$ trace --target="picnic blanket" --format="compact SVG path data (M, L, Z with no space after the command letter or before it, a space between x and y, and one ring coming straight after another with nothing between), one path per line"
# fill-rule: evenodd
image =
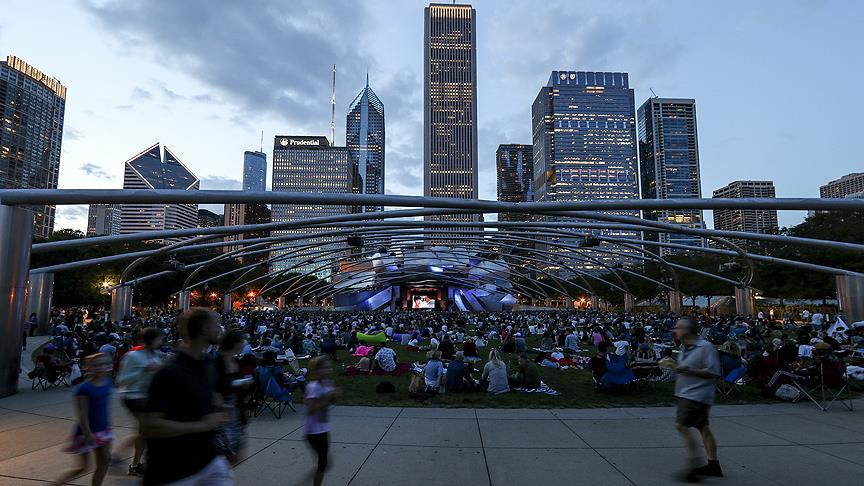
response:
M351 356L360 357L365 357L369 355L375 348L374 346L370 346L358 345L355 349Z
M561 393L549 387L546 383L541 380L540 387L532 389L514 387L513 391L521 393L540 393L548 395L557 396Z
M412 366L408 363L398 363L396 369L391 372L387 372L377 369L370 374L372 375L379 376L399 376L408 373ZM352 365L345 368L345 375L349 376L370 375L369 371L362 370L356 367L356 365Z

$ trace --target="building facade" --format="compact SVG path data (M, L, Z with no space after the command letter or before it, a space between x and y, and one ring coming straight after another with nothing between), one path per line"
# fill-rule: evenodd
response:
M476 199L478 195L477 87L476 50L476 11L469 5L445 4L432 4L425 8L424 59L424 196ZM478 216L461 216L429 217L433 220L476 221Z
M633 90L629 86L628 74L619 72L553 71L546 86L542 87L532 106L534 191L535 201L566 201L608 199L639 199L637 163L636 119ZM603 244L591 254L599 261L588 261L575 266L579 270L602 272L606 270L603 265L624 265L634 263L628 255L632 250ZM616 230L593 230L592 233L614 237L639 238L639 232ZM639 211L613 211L606 213L639 218ZM604 250L613 250L624 255L607 254Z
M183 190L188 191L200 189L200 180L166 147L162 147L164 154L160 150L160 145L156 143L125 162L123 189L152 190ZM196 228L198 224L197 204L123 204L121 211L120 234L126 234L147 231L154 231ZM178 241L173 239L157 239L167 244Z
M256 203L245 203L241 204L224 204L224 226L237 226L257 224L266 224L271 222L271 211L266 204ZM225 237L223 241L238 241L269 237L271 234L270 230L259 230ZM238 258L241 263L264 262L270 257L269 252L262 251L250 256ZM242 249L244 245L236 245L223 247L223 252L229 252ZM249 251L262 250L264 248L256 248Z
M820 187L820 198L845 198L850 195L864 191L864 173L850 173L836 180L830 182Z
M367 73L366 85L349 106L346 122L346 144L348 149L353 179L353 192L360 194L384 194L385 180L385 126L384 105L370 87ZM383 206L365 206L354 208L360 212L383 211Z
M266 154L262 152L252 151L244 151L243 178L243 191L262 192L266 191L267 169Z
M695 100L653 97L644 102L637 112L640 162L641 194L643 199L701 199L701 183L699 158ZM642 212L645 219L680 225L689 228L704 229L702 210L647 210ZM644 237L657 241L696 247L704 247L704 240L697 236L680 234L647 232ZM658 250L663 257L683 250L659 246Z
M517 144L501 144L496 151L497 186L497 195L498 201L507 202L530 202L534 200L533 181L533 154L531 145ZM528 215L516 213L499 213L498 220L505 222L527 221L530 219Z
M65 109L66 89L57 79L48 76L19 58L9 55L5 61L0 61L0 189L57 189ZM34 213L33 237L48 238L53 231L55 215L55 205L28 206Z
M197 225L199 228L218 227L223 225L223 215L217 214L207 209L199 208L197 211Z
M121 206L116 204L90 204L88 214L88 223L86 235L89 237L94 236L107 236L120 234Z
M731 209L713 210L714 229L756 233L776 233L778 229L777 210ZM735 181L712 192L714 198L776 198L774 185L772 181ZM733 238L728 239L746 249L756 247L755 241Z
M327 137L291 136L275 136L273 158L272 191L340 194L353 192L353 180L351 176L349 155L347 147L335 147L330 145ZM352 211L349 206L278 204L273 204L272 209L272 222L288 222L320 217L348 214ZM320 278L328 278L333 271L328 262L334 261L340 254L336 251L331 259L324 258L319 260L319 264L301 264L302 258L285 258L271 262L271 268L275 269L314 274ZM344 244L333 243L331 239L312 238L302 238L309 230L296 230L286 229L272 232L274 236L295 236L298 240L303 239L303 244L310 247L308 251L328 251L338 248L343 248ZM275 257L286 254L286 250L277 250L270 256ZM329 228L317 228L318 231L327 231Z

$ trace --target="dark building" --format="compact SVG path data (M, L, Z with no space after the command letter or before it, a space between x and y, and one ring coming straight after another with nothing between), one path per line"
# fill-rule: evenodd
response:
M160 146L157 142L124 163L124 180L123 189L148 190L175 190L196 191L200 189L200 181L175 155L167 146L163 147L164 155L160 150ZM173 230L195 228L198 224L197 204L173 204L123 204L121 212L120 234L127 234L148 231ZM166 244L181 240L174 238L159 240Z
M607 72L553 71L546 86L542 87L534 102L532 109L535 201L568 201L610 199L635 199L639 198L637 163L636 121L633 90L629 86L628 73ZM606 265L632 264L632 257L595 252L596 256ZM595 233L617 237L639 238L639 232L619 230L594 230ZM575 266L580 270L603 272L606 268L596 263L586 262ZM639 211L609 211L608 214L639 217ZM631 251L602 244L598 250Z
M223 225L223 216L206 209L198 209L197 214L197 227L201 228L210 227L218 227Z
M266 224L271 222L271 211L266 204L256 203L245 203L243 204L226 204L224 208L224 226L237 226L257 224ZM226 241L238 241L269 237L272 233L268 230L258 230L236 235L229 236L224 239ZM268 259L270 255L266 250L251 256L246 257L242 257L238 260L242 263L262 262ZM224 247L225 253L243 248L243 245Z
M759 233L778 233L778 219L776 210L742 209L723 209L721 210L713 210L714 229L733 231ZM776 198L773 181L735 181L713 192L713 198ZM755 241L733 238L729 238L729 240L745 248L753 248L757 245Z
M272 184L272 191L279 191L309 193L353 193L348 148L331 146L326 137L308 136L276 136L274 142ZM276 204L272 206L272 222L288 222L320 217L347 214L352 211L348 206L317 205ZM328 278L333 271L328 265L306 263L295 267L302 259L287 257L272 262L272 268L314 274L321 278ZM308 238L305 243L321 243L318 247L310 248L310 251L329 249L334 245L330 239ZM273 231L274 236L280 235L302 237L310 230L285 230ZM276 251L273 256L286 253L283 251ZM323 232L329 228L318 228ZM317 262L329 260L325 258Z
M0 142L0 189L56 189L58 182L66 96L66 88L56 79L50 77L17 57L9 55L5 61L0 61ZM34 237L48 238L54 230L55 205L28 206L35 214L33 233Z
M385 180L385 126L384 105L369 86L369 78L367 73L366 85L349 107L346 122L346 144L348 149L353 179L353 192L360 194L384 194ZM383 211L383 206L356 207L356 210L362 212Z
M88 211L88 225L86 234L88 237L93 236L106 236L115 235L120 233L120 228L121 206L117 204L90 204Z
M262 192L266 191L266 175L267 171L266 154L255 151L244 151L243 179L243 191Z
M477 86L476 51L476 12L470 5L446 4L434 3L425 8L424 65L424 196L476 199L478 195ZM428 217L433 220L475 221L479 218L474 215L461 216Z
M498 201L507 202L530 202L534 200L533 183L533 154L531 145L515 144L501 144L496 151L497 185L497 195ZM507 222L526 221L530 219L528 215L516 213L499 213L497 220Z
M829 182L824 185L820 186L820 198L846 198L851 195L853 196L864 191L864 173L850 173L836 180Z
M701 199L701 189L695 99L654 98L648 99L638 110L641 189L642 199ZM642 215L645 219L680 225L685 227L699 229L704 228L702 210L645 210ZM698 247L704 246L703 239L697 236L680 234L646 232L645 237L656 241ZM661 246L658 251L663 256L683 251Z

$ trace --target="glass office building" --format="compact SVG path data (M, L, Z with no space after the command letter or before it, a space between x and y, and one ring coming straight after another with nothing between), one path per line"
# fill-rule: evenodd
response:
M497 186L497 195L498 201L507 202L530 202L534 200L533 183L533 158L531 145L517 144L501 144L496 151ZM499 213L498 220L506 222L525 221L531 220L528 215L515 213Z
M629 86L628 73L608 72L553 71L546 86L542 87L532 107L534 174L535 201L564 201L610 199L635 199L639 197L637 163L636 119L633 90ZM590 255L607 265L632 264L631 250L603 244L590 250ZM593 233L612 237L639 238L639 232L615 230L584 230L580 234ZM595 272L606 270L601 264L588 260L577 265L577 269ZM639 217L638 211L614 211L609 214ZM571 244L580 240L567 240Z
M163 147L164 155L160 152L160 145L156 143L125 162L123 189L150 190L178 190L191 191L200 189L200 181L167 147ZM196 204L173 204L123 204L121 210L120 234L127 234L140 232L194 228L198 226L198 209ZM182 240L180 239L155 239L166 244Z
M272 191L311 193L353 193L348 148L331 146L327 138L314 136L276 136L274 141L272 183ZM287 229L272 231L273 236L295 236L303 239L303 245L312 245L304 252L327 251L333 258L319 258L316 263L303 263L302 257L289 257L273 261L270 268L315 275L321 278L329 278L333 271L332 264L337 264L336 259L343 255L344 243L334 243L332 239L302 238L312 230L295 230ZM272 222L304 221L312 218L347 214L351 212L349 206L280 204L272 204ZM275 257L286 254L285 250L277 250L270 256ZM333 228L320 227L315 231L324 232Z
M266 191L266 178L267 171L266 154L262 152L252 151L244 151L243 178L243 191L263 192Z
M11 54L5 61L0 61L0 189L56 189L58 182L66 96L66 88L58 81ZM33 233L34 237L48 238L53 231L55 215L55 205L28 206L35 214Z
M366 85L349 106L346 122L346 143L350 159L351 170L353 178L353 192L360 194L384 194L385 158L385 126L384 105L370 87L367 73ZM383 211L383 206L365 206L355 208L361 212Z
M447 4L432 4L425 8L424 59L424 196L476 199L478 195L477 88L476 49L476 11L469 5ZM479 218L474 215L460 216L428 217L433 220L475 221Z
M638 109L638 124L641 189L643 199L701 199L701 188L695 100L652 97ZM702 210L647 210L642 212L645 219L700 229L704 227ZM704 246L704 240L698 236L667 233L646 232L645 237L656 241L698 247ZM678 253L681 249L659 247L658 251L663 255Z

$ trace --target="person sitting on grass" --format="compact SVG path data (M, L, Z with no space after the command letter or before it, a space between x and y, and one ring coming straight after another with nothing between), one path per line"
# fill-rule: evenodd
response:
M510 386L514 388L535 389L540 387L541 381L539 369L537 365L532 361L528 359L526 354L522 352L519 356L516 373L510 376L509 381Z
M508 381L507 366L501 359L497 349L491 349L489 356L489 360L485 365L481 377L481 386L486 389L489 393L497 394L508 393L510 390Z
M376 369L380 369L383 371L388 373L396 371L397 367L397 363L396 354L394 350L390 348L387 342L383 342L381 347L375 355L374 359L371 366L372 372Z
M445 389L449 392L463 392L474 391L476 387L475 383L470 373L471 369L471 365L466 365L464 361L465 357L463 351L455 352L454 359L448 365L445 378Z
M435 351L430 351L428 360L424 368L424 372L426 391L429 392L437 392L440 386L444 381L444 368L441 359L442 353L439 349Z
M314 339L312 334L307 334L305 338L302 343L302 353L314 357L320 353L318 345Z

